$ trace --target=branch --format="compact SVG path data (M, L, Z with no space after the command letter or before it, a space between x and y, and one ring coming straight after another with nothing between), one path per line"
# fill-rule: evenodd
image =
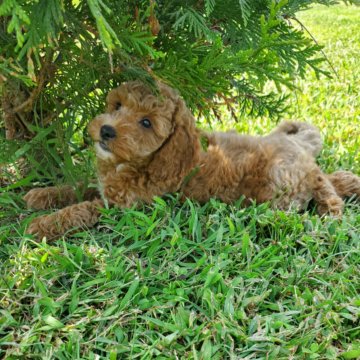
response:
M53 48L49 54L45 57L41 59L41 67L38 75L38 79L36 88L32 91L29 97L21 104L12 109L13 113L25 112L29 112L32 108L35 101L45 86L47 81L49 81L49 78L52 74L53 70L53 66L52 59L54 52Z
M305 30L314 42L316 45L320 46L316 39L302 22L294 16L288 16L284 18L288 18L298 23L303 30ZM331 68L338 80L340 80L340 77L338 73L325 53L321 48L320 51Z

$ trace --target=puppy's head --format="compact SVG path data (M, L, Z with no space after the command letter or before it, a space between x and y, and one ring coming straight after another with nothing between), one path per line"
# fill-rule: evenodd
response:
M115 165L128 164L134 167L146 165L150 174L160 179L168 177L171 170L176 177L191 168L194 156L198 149L194 119L184 102L175 91L162 83L157 84L161 94L156 94L148 87L139 81L134 81L123 84L109 93L107 97L107 112L98 116L88 125L89 132L95 143L95 148L99 161Z

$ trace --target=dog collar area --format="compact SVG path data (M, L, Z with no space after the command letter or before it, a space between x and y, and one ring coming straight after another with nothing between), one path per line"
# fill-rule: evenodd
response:
M200 168L200 166L198 165L192 169L189 174L186 175L180 187L179 191L182 192L183 190L188 184L193 177L199 172Z

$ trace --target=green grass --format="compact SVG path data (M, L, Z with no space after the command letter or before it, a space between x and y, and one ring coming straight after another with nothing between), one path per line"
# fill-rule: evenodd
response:
M105 210L98 228L50 243L37 243L22 234L30 217L18 195L10 192L1 196L2 216L13 221L0 227L0 358L13 359L337 359L355 359L360 357L360 206L354 203L348 204L343 219L339 222L330 218L320 219L316 214L273 211L265 204L242 209L236 203L230 207L214 200L203 206L188 202L179 205L173 198L158 199L154 205L140 210ZM301 19L319 41L326 45L325 52L339 74L339 78L318 80L311 74L297 86L302 90L290 96L288 118L310 121L321 128L326 143L320 161L326 172L339 168L350 169L359 175L360 107L360 10L338 6L334 8L317 8L301 15ZM274 125L268 119L258 119L237 125L239 130L255 133L267 133Z

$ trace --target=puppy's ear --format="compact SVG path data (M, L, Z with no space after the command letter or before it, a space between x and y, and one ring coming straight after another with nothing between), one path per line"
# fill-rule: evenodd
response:
M200 144L197 130L195 127L195 121L191 113L187 108L183 100L178 99L173 117L174 131L165 142L163 146L156 152L153 159L149 165L148 170L151 179L159 185L163 182L164 187L170 187L164 191L171 191L178 190L171 187L176 187L185 178L196 165L198 160L200 149Z

